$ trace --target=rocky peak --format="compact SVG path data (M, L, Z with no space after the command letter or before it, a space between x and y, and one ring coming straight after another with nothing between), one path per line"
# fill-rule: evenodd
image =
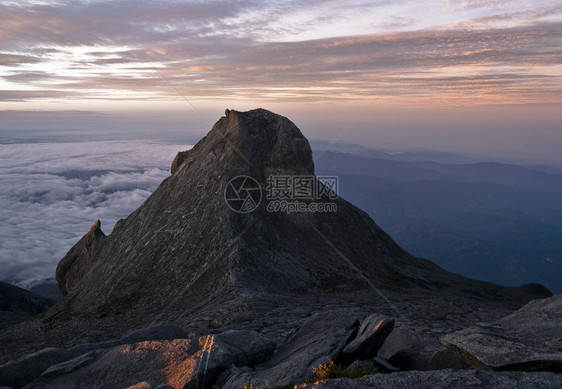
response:
M103 320L108 315L130 315L133 321L145 320L149 312L159 315L163 306L168 313L204 310L211 304L220 305L232 295L252 296L263 293L315 293L319 291L346 291L369 290L373 284L365 281L365 276L381 288L407 291L413 289L442 290L444 286L469 290L480 287L496 289L446 272L430 262L412 257L402 249L363 212L344 200L325 195L304 202L334 205L332 212L286 212L271 209L269 200L265 198L268 176L277 175L290 177L308 175L315 181L311 149L301 132L289 119L263 109L257 109L246 112L227 110L206 136L191 149L176 156L172 173L142 205L126 219L118 222L110 236L105 237L98 220L57 266L57 278L61 290L73 297L62 302L68 308ZM251 212L237 212L227 201L230 194L237 195L248 189L232 188L232 180L245 175L256 181L262 198Z
M274 174L314 175L314 164L312 158L312 152L308 141L294 123L285 117L260 108L246 112L241 112L227 109L224 115L213 127L206 137L201 140L193 149L178 153L172 164L171 171L173 175L183 164L192 162L200 152L208 152L222 160L228 160L234 164L229 167L237 167L252 173L258 178Z
M101 229L101 222L98 218L91 227L89 233L88 233L92 239L101 238L99 237L106 236Z

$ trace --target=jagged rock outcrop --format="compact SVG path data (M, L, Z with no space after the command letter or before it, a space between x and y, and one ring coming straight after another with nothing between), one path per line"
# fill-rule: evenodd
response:
M106 236L101 229L101 221L97 220L92 226L89 231L65 256L59 263L56 270L56 278L60 290L65 296L69 291L69 289L79 281L85 272L91 265L90 261L95 260L101 248L102 241Z
M32 360L27 367L54 382L70 382L87 377L93 380L100 374L117 379L120 374L119 349L142 349L127 382L160 379L175 369L186 369L198 360L202 339L230 334L256 334L264 348L257 347L260 357L232 358L206 366L208 387L241 387L252 384L274 388L293 384L312 373L312 368L330 358L336 361L355 338L356 324L367 317L385 315L399 327L408 326L421 342L435 341L446 334L483 321L494 321L534 299L551 295L542 287L503 287L451 274L428 261L411 256L398 246L368 215L337 196L315 177L309 142L289 119L259 108L248 112L228 111L195 147L176 156L170 175L141 206L128 217L118 222L109 236L102 234L99 222L65 256L57 268L57 280L66 297L39 320L27 322L0 333L0 341L5 347L0 356L0 375L14 367L22 355L52 346L63 356L43 364ZM145 350L134 341L116 348L90 348L76 355L76 347L110 342L133 330L165 323L181 327L187 333L185 340L153 343ZM315 188L317 193L285 199L299 203L297 209L281 208L271 194L273 178L296 179L306 188ZM372 358L392 328L387 324L383 336L363 339L369 352L360 357ZM190 386L199 377L182 370L173 376L184 379L166 382L173 387ZM400 342L386 348L399 354ZM157 358L153 370L144 365ZM168 352L179 357L165 359Z
M176 172L179 167L186 161L188 154L189 156L189 151L181 151L176 154L176 155L171 165L170 171L172 175Z

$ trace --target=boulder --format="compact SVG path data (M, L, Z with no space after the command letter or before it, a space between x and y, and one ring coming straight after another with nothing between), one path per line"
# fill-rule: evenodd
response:
M355 338L348 344L345 347L340 354L337 362L347 365L356 360L369 360L375 357L394 327L394 319L376 314L372 314L363 321Z
M242 372L233 370L223 386L224 389L238 389L253 385L260 388L265 387L273 388L289 386L313 374L313 369L319 365L327 363L329 359L334 360L343 348L354 329L355 318L346 315L344 311L337 310L314 314L306 320L289 335L283 345L278 348L273 356L263 364L255 366L254 371Z
M382 346L379 350L377 356L388 360L395 354L400 351L410 348L420 343L422 340L419 334L403 323L399 322L395 324L394 328L387 338Z
M529 371L542 370L558 372L562 372L562 295L556 295L549 298L531 301L522 308L507 316L492 323L480 323L469 328L446 335L441 338L441 343L451 350L455 351L469 364L474 368L481 369L512 370L525 370Z
M422 371L448 369L446 368L459 369L469 368L469 364L462 359L454 352L441 345L436 339L428 339L414 346L399 351L392 356L389 360L390 364L404 370L420 370Z

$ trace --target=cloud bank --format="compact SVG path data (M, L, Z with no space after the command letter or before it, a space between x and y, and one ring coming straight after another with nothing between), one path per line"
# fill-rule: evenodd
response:
M393 84L387 95L405 101L458 104L511 103L560 103L562 94L558 86L562 80L562 7L559 2L429 1L423 6L414 1L374 1L370 2L298 1L278 2L245 0L236 2L218 1L110 2L106 1L72 2L0 2L0 18L3 22L0 38L0 101L13 102L59 99L147 100L176 96L176 92L157 73L156 68L189 98L211 100L223 97L254 100L315 102L323 99L358 100L372 97L381 87Z
M53 278L57 263L76 242L85 234L96 219L101 219L104 233L109 234L117 220L126 217L143 202L169 173L169 165L176 152L191 147L186 145L174 145L159 141L124 141L110 142L97 142L65 143L36 143L1 145L0 150L0 217L3 221L0 225L0 280L12 282L24 287L30 286L34 281L46 278Z

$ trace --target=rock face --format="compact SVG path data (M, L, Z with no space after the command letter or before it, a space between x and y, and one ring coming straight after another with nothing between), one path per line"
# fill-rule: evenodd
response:
M293 384L312 374L314 367L331 359L347 364L350 358L374 358L381 347L387 354L396 354L416 341L435 342L444 335L480 322L497 320L533 299L551 295L542 287L507 288L450 274L427 260L413 257L399 247L368 215L337 196L315 177L309 142L289 119L259 108L248 112L228 111L192 149L178 154L172 166L172 173L140 207L125 219L118 222L109 236L102 234L99 221L64 257L57 268L57 279L65 298L40 318L0 331L0 385L10 384L24 376L36 380L32 385L60 387L75 382L87 382L95 388L95 380L107 377L120 385L188 387L222 387L240 388L250 384L278 388ZM269 195L276 181L308 183L299 187L298 208L282 210ZM126 332L168 324L183 331L180 335L165 339L122 339ZM383 342L392 329L392 324L413 331L409 341L398 334L385 349ZM201 362L210 338L218 349ZM239 200L251 207L234 208ZM383 366L387 363L379 358L376 363ZM306 191L315 188L314 196Z
M562 295L557 295L550 298L532 301L519 310L503 318L492 323L479 323L472 327L446 335L441 339L441 343L452 350L457 351L472 367L482 369L509 370L524 370L529 371L544 370L562 373Z
M189 309L205 305L215 298L224 298L235 290L270 289L305 290L315 283L325 282L322 274L311 274L307 267L311 267L314 257L302 238L288 253L287 243L300 234L298 230L312 231L306 220L282 215L269 215L264 204L254 213L247 215L235 214L224 200L224 191L230 179L242 175L254 177L265 189L267 176L271 174L312 174L313 169L310 146L296 126L287 119L263 110L247 113L231 112L217 122L209 134L193 148L177 159L173 175L164 181L148 200L128 218L117 223L111 236L105 238L97 225L63 258L56 272L61 290L79 298L65 300L65 305L75 311L101 317L125 313L137 316L136 320L146 320L147 314L161 314L163 306L167 314L183 315L186 305ZM393 243L389 249L402 251ZM267 274L260 270L266 267L271 269ZM293 275L285 271L292 265Z

